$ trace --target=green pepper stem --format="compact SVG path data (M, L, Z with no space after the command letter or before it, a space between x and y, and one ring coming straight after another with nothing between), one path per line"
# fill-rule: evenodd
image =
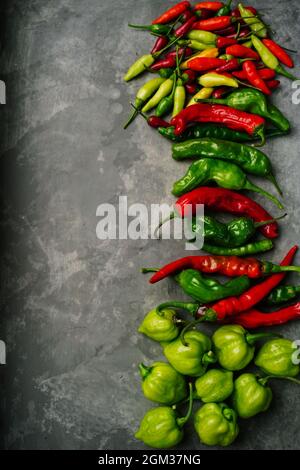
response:
M276 204L279 209L284 209L284 207L280 201L274 196L268 192L257 186L251 182L247 179L244 185L244 189L252 190L253 191L259 193L263 195L269 199L275 204Z
M273 184L280 196L283 196L283 193L273 173L271 173L265 177Z
M136 29L146 30L150 30L151 28L151 26L147 25L142 25L128 24L128 27Z
M179 41L180 40L180 36L179 38L176 38L168 43L164 48L157 52L153 54L152 55L155 59L159 57L162 54L169 48Z
M257 228L273 223L286 217L287 215L287 213L284 214L278 217L267 220L260 222L258 222L254 223L254 227Z
M257 341L261 339L272 338L276 337L280 337L282 336L278 334L268 333L257 333L253 334L247 333L245 336L246 340L249 345L252 345Z
M300 272L300 267L291 265L292 266L282 266L276 265L270 262L261 262L262 264L262 270L263 274L270 274L284 272Z
M143 379L145 379L147 377L151 370L151 367L148 367L146 366L142 363L140 363L138 367L139 367L139 371L142 378Z
M169 301L159 305L156 309L159 312L166 308L173 308L185 310L191 314L191 315L196 316L196 315L198 311L201 306L199 303L184 302L176 301Z
M279 379L288 380L297 384L300 385L300 380L297 379L293 377L285 376L277 376L272 375L264 377L263 377L259 379L258 380L259 383L264 386L267 384L268 380L273 379Z
M187 342L185 340L185 335L187 331L199 324L205 321L211 322L216 320L217 316L215 311L211 309L206 309L204 306L203 311L198 305L198 309L194 313L195 316L200 314L202 316L196 320L193 321L188 323L182 330L180 335L180 339L182 343L184 346L188 346Z
M125 124L123 128L123 129L127 129L129 126L135 119L139 113L139 110L137 109L135 109L132 113L128 120Z
M204 354L202 358L202 364L206 364L206 365L215 363L216 361L217 363L217 359L213 351L209 351L209 352Z
M193 401L193 388L192 383L189 383L189 405L188 410L186 416L181 418L177 418L177 425L181 428L185 425L190 418L192 413Z
M157 268L141 268L141 273L145 274L150 273L154 273L159 271L161 269Z
M261 127L257 129L255 134L256 134L257 137L260 137L261 141L259 144L255 144L256 147L260 147L264 145L266 141L266 138L264 132L264 128L262 125Z
M292 80L299 80L298 78L291 74L286 70L279 64L275 69L277 73L286 77Z
M167 222L168 222L174 219L178 215L174 212L172 212L167 218L163 219L160 223L156 228L154 232L154 237L160 238L160 230L163 225Z

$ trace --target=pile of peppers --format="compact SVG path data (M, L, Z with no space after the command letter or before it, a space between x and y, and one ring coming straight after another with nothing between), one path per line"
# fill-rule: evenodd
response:
M191 301L166 301L148 312L137 331L161 345L166 361L139 365L143 393L147 399L159 405L146 413L135 436L147 445L159 449L172 448L184 438L184 425L193 417L195 430L201 443L210 446L229 446L239 435L238 419L248 419L269 409L273 396L269 382L280 378L298 384L299 367L294 360L295 348L292 340L269 332L248 332L253 329L280 325L300 318L300 286L281 284L289 271L300 272L300 267L292 264L298 247L293 246L279 264L257 259L254 255L271 250L279 233L278 221L285 216L282 194L271 160L260 148L270 138L287 135L290 131L290 122L270 100L270 96L280 85L277 75L293 80L297 78L289 71L294 67L294 61L286 49L274 41L269 27L254 7L239 3L235 8L230 0L226 3L215 1L202 1L194 5L187 1L182 1L171 7L148 25L128 24L131 28L149 32L156 38L151 53L142 56L130 67L124 77L126 83L142 74L151 73L151 78L140 87L132 104L133 110L124 129L139 115L172 144L173 160L189 160L189 166L184 175L173 184L172 193L178 198L169 219L190 217L192 221L191 243L201 234L204 240L202 250L209 254L180 258L162 267L145 267L142 273L152 273L151 285L171 276ZM275 216L243 191L255 192L273 202L282 212ZM278 195L274 195L252 181L253 176L270 181ZM218 326L211 337L198 329L204 321ZM225 223L217 219L214 213L220 212L236 217ZM204 205L205 215L200 216L197 212L198 205ZM213 277L216 273L229 278L221 281ZM201 403L194 412L194 402ZM251 364L257 369L245 370Z

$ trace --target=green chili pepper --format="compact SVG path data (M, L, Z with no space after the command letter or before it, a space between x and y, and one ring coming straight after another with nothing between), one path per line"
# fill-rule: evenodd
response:
M238 6L240 14L246 24L248 24L251 30L260 37L263 38L267 37L267 29L266 25L249 10L246 8L240 3Z
M258 352L254 362L259 367L266 373L276 376L287 376L294 377L298 375L300 370L300 365L293 363L293 356L298 350L293 346L293 342L291 340L283 338L277 338L265 343Z
M163 98L158 105L155 112L156 116L161 117L169 113L171 110L173 106L175 90L176 90L176 80L174 76L172 91L170 95Z
M177 325L176 318L176 311L167 308L158 312L156 309L151 310L145 317L143 321L138 329L138 332L142 333L148 337L156 341L161 342L166 342L174 340L179 334L179 329Z
M274 247L273 241L269 239L265 239L256 242L250 243L246 245L234 248L224 247L215 246L204 243L202 249L207 252L211 254L217 255L232 256L247 256L268 251Z
M146 104L142 109L143 114L144 113L150 111L150 110L158 105L164 97L166 97L172 92L174 80L175 80L175 76L172 76L164 81L160 86L154 95Z
M260 57L262 61L267 67L272 69L276 71L277 73L282 75L293 80L297 80L297 78L295 77L283 68L280 64L278 60L272 53L263 43L259 38L253 35L252 38L252 42L254 47L260 56Z
M238 88L240 86L239 85L236 79L232 77L228 77L228 76L213 72L209 72L199 77L198 81L201 86L206 87L217 87L226 86L234 88Z
M231 279L225 283L221 283L217 280L205 276L199 271L191 269L187 269L180 272L175 278L184 292L196 300L204 304L216 301L231 296L237 296L241 294L250 287L250 282L248 276L242 276Z
M223 446L227 446L233 443L239 433L239 429L237 423L237 417L236 412L223 403L218 404L216 403L208 403L204 405L195 413L194 422L195 429L201 442L206 445L213 446L218 445Z
M184 107L185 103L186 96L185 87L184 87L181 79L180 78L177 80L177 84L175 88L174 99L174 105L172 115L172 117L174 117L181 112Z
M271 219L267 221L256 223L250 218L243 217L234 219L228 223L222 223L210 216L204 215L206 216L197 216L192 219L192 231L197 235L204 236L206 242L208 241L220 247L233 248L240 247L246 243L250 238L254 236L256 229L262 226L284 217L284 215L276 219Z
M253 191L265 196L277 205L282 210L283 206L277 198L261 188L253 184L247 177L243 170L238 165L220 160L208 158L203 158L192 163L184 177L174 183L172 193L176 196L180 196L199 186L207 184L209 182L214 181L220 187L228 189L237 190L243 189Z
M247 419L267 410L271 403L273 396L271 388L267 384L269 380L274 378L279 379L285 379L300 384L300 381L290 377L278 377L274 376L260 377L250 373L244 373L237 378L234 383L233 403L236 411L241 418Z
M198 41L198 42L206 44L213 48L214 48L216 43L217 37L217 35L211 32L202 30L192 30L186 35L189 39Z
M180 160L188 158L215 158L238 164L245 172L258 176L265 177L272 182L280 194L282 193L274 176L270 159L260 149L235 142L231 142L209 138L204 139L195 139L180 143L173 144L172 149L172 157L176 160Z
M170 363L174 368L176 370L183 375L194 376L198 377L204 374L207 368L208 364L216 362L215 356L211 350L211 342L208 336L199 331L193 330L191 331L187 331L184 337L184 345L181 338L178 338L168 344L164 348L164 354Z
M234 371L240 370L246 367L250 363L254 356L255 347L254 344L257 340L272 336L272 334L265 333L249 334L241 325L225 325L216 330L212 338L218 361L223 368L227 370Z
M226 16L230 15L231 11L231 6L232 0L229 0L223 7L219 9L216 15L217 17L222 16Z
M137 29L145 31L150 31L152 34L160 36L161 35L167 35L170 33L171 29L169 25L162 24L144 25L140 25L128 24L129 27L135 29Z
M149 368L143 364L139 364L139 368L142 379L142 389L145 396L148 399L155 402L167 405L172 405L185 399L187 395L187 386L184 377L180 374L170 365L164 362L154 362Z
M223 104L233 108L249 112L250 113L259 115L271 121L279 129L284 132L288 132L290 129L290 123L281 112L280 110L273 105L269 104L264 94L258 90L250 88L245 88L243 89L235 90L228 95L223 99L210 99L202 100L202 102L219 104Z
M211 123L196 125L187 129L183 134L178 136L174 134L174 128L173 126L166 128L162 127L158 128L159 133L166 138L174 142L185 142L186 140L204 138L220 139L228 141L241 142L251 142L258 139L252 137L246 133L233 130L226 127L219 126ZM265 133L267 138L285 135L287 133L274 129L267 129Z
M190 383L190 401L188 411L186 417L179 418L176 411L170 407L159 407L149 410L144 417L136 434L135 437L143 442L147 445L159 449L166 449L175 446L180 443L184 436L182 428L190 418L192 411L192 387Z
M128 82L145 71L147 69L154 63L155 59L155 58L152 54L148 54L140 57L128 70L125 76L124 77L124 81Z
M195 385L196 393L194 394L194 398L199 398L205 403L221 402L225 400L232 394L233 390L233 374L231 371L227 371L218 369L211 369L202 376L195 381Z
M136 95L135 104L135 108L136 108L125 125L124 124L124 129L126 129L133 121L138 114L140 109L142 108L144 104L156 91L162 84L165 80L161 77L157 77L157 78L152 79L143 85L138 91Z
M159 73L160 77L164 78L168 78L174 73L174 69L170 68L164 68L160 69L158 73Z
M265 302L269 305L275 305L293 300L295 298L300 294L300 286L286 285L282 286L280 286L273 290L265 300Z

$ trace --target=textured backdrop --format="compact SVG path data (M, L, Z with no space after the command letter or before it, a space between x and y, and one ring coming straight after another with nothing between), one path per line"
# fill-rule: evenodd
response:
M0 339L6 340L8 352L7 367L0 366L0 431L1 447L11 449L142 449L143 445L133 438L133 433L150 403L143 398L136 366L142 360L147 363L161 357L161 347L137 334L136 329L144 314L155 305L171 298L183 298L170 280L151 287L139 272L140 266L160 264L185 254L183 243L179 241L99 241L96 237L96 207L103 202L117 203L119 195L127 195L129 202L160 203L173 201L170 192L171 183L182 174L186 165L173 162L170 155L170 144L150 129L139 118L126 132L121 129L129 111L129 102L144 78L125 86L122 76L135 57L149 50L152 40L147 34L127 29L127 22L146 23L159 14L167 3L161 0L54 0L12 0L2 3L1 52L1 74L7 84L7 105L0 107L1 129L0 189L1 193L1 300ZM274 100L292 121L294 130L289 137L271 140L264 149L271 157L284 193L288 216L282 224L282 237L277 241L276 253L266 255L267 259L279 260L291 245L299 241L299 106L293 105L291 81L282 78L282 89L274 95ZM274 384L275 400L269 412L242 423L240 436L232 448L237 449L299 449L300 405L298 389L290 383L278 383ZM252 5L262 8L282 44L300 50L299 1L257 0ZM194 449L202 448L190 427L181 448ZM292 338L300 338L300 324L292 323L279 330ZM277 213L271 203L258 197L272 212ZM296 58L297 71L300 76L300 58Z

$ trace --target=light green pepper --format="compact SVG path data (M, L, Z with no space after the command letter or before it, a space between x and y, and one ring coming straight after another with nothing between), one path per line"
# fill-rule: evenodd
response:
M209 363L213 363L216 360L211 350L211 341L207 336L199 331L194 330L190 331L187 331L184 336L185 345L179 337L164 347L164 354L172 366L179 372L184 375L193 376L200 376L204 374Z
M196 392L194 396L195 398L199 398L205 403L221 402L225 400L232 394L233 390L233 374L231 371L227 371L218 369L212 369L208 371L202 376L198 378L195 382L195 386Z
M142 73L154 63L155 59L154 55L149 54L141 56L134 64L131 65L131 66L124 77L124 81L128 82L134 78Z
M142 333L148 337L156 341L161 342L166 342L173 341L179 334L179 329L177 325L176 318L176 312L172 309L166 308L159 311L156 309L151 310L145 317L143 321L138 329L138 332Z
M181 79L179 78L177 82L174 94L174 104L173 108L172 117L174 117L181 112L184 107L186 98L186 95L185 88Z
M173 84L175 78L176 77L172 76L171 77L167 79L162 83L157 91L154 95L145 105L142 109L142 112L147 112L149 111L158 105L163 98L167 96L172 92Z
M237 423L237 417L236 412L223 403L219 404L215 403L208 403L201 407L195 414L194 423L195 429L202 443L211 446L217 445L224 446L228 446L235 440L239 432L239 429Z
M143 364L139 364L139 368L142 379L142 389L145 396L148 399L155 402L167 405L172 405L185 399L187 395L187 386L184 377L180 374L170 365L164 362L154 362L149 368Z
M272 391L270 387L266 386L267 382L265 378L260 378L251 373L244 373L237 378L234 383L233 404L235 409L240 417L245 418L249 418L267 410L269 407L272 400Z
M267 37L267 33L268 34L266 25L257 17L249 10L243 6L244 5L240 3L238 6L240 14L246 24L248 24L251 30L258 36L262 38L263 38Z
M212 47L216 47L216 45L217 35L211 32L202 30L192 30L186 35L189 39L204 43L211 46Z
M298 375L300 370L300 365L293 362L293 356L296 351L291 340L283 338L278 338L267 342L260 349L255 359L255 364L262 369L265 373L277 376L287 376L294 377Z

